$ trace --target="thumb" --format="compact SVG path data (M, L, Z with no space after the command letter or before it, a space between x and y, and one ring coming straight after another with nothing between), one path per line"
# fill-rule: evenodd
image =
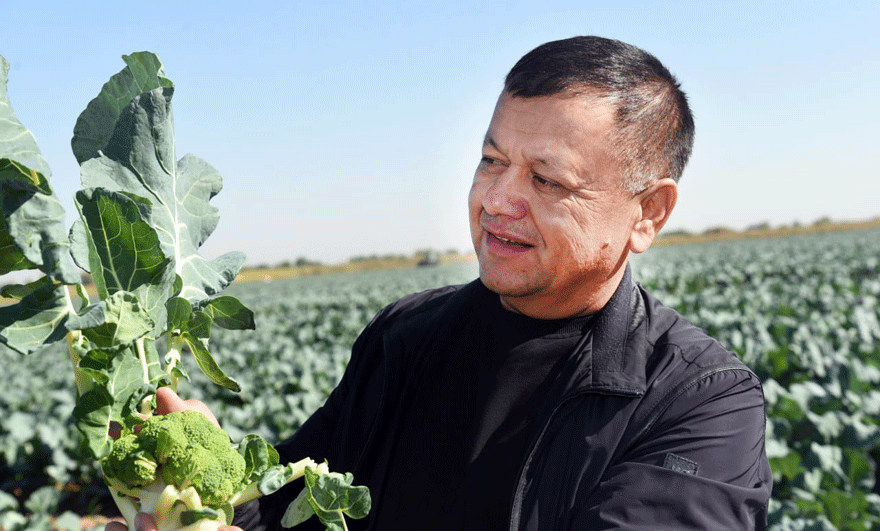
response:
M162 415L172 412L181 411L188 409L185 402L169 387L161 387L156 391L157 414Z
M191 410L199 412L203 414L216 425L219 427L219 423L215 416L203 402L194 399L186 400L181 399L171 388L165 387L160 387L156 393L156 400L157 404L156 409L157 414L162 415L178 411Z

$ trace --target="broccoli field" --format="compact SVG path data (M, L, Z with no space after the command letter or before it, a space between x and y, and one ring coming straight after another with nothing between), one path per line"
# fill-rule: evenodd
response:
M775 478L770 530L880 530L880 253L880 230L873 230L659 247L633 259L635 278L668 305L675 308L737 353L763 379L768 416L767 447ZM341 376L355 337L380 308L402 295L436 286L469 281L477 274L474 262L433 267L234 284L227 290L255 312L257 329L230 333L218 329L211 339L215 354L244 390L237 394L210 383L197 369L188 371L193 380L185 395L206 401L234 440L254 432L272 441L287 437L319 406ZM56 528L79 529L78 515L114 512L113 504L92 460L83 457L72 418L75 386L63 343L52 347L58 354L24 356L0 350L3 372L0 378L0 526L8 531L23 529L51 529L50 515Z

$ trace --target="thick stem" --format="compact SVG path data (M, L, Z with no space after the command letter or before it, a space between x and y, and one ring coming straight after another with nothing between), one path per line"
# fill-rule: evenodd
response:
M223 523L206 520L202 520L188 526L181 526L180 519L182 513L186 510L199 509L203 508L199 496L193 488L179 490L173 485L166 484L160 479L145 487L129 488L116 479L112 478L105 478L112 496L124 519L128 522L130 531L136 531L134 527L134 518L139 511L152 515L158 531L215 531Z
M136 531L134 524L134 520L138 510L137 508L130 498L124 495L119 494L117 490L113 488L109 488L110 492L113 499L123 518L129 526L129 531Z
M147 359L144 339L143 337L136 340L135 342L138 358L140 362L143 376L142 378L145 385L150 385L149 365ZM141 401L140 410L141 414L148 416L152 414L152 396L147 396Z
M149 367L148 362L146 357L146 353L144 341L144 337L140 337L142 338L137 339L135 343L139 360L141 364L143 376L143 383L147 385L151 384L149 374Z
M289 465L287 465L290 472L286 479L288 484L289 483L303 476L307 467L314 469L320 473L326 473L327 469L323 462L320 466L312 458L305 458L297 462ZM258 482L253 482L247 486L244 490L234 495L229 501L232 506L238 506L263 496L258 487Z

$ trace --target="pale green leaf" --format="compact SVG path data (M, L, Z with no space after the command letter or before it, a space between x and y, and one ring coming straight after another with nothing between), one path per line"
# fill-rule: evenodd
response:
M74 155L80 164L89 159L97 157L106 147L112 136L118 119L122 111L136 95L161 87L170 87L174 84L165 77L163 66L158 56L149 52L138 52L121 56L127 66L105 83L99 95L91 101L79 117L74 127L74 134L71 144Z
M25 508L33 514L48 515L54 514L61 499L61 491L53 486L45 486L39 488L32 493L25 502Z
M64 209L47 182L51 171L40 153L32 133L20 123L11 107L7 92L8 63L0 56L0 214L0 274L18 270L39 269L52 280L69 284L79 282L79 274L69 258Z
M19 122L12 108L7 90L7 80L9 63L0 55L0 159L7 159L18 163L27 169L35 184L41 180L44 184L50 173L50 168L40 153L35 139L32 133ZM49 193L48 189L42 189L43 193ZM40 179L31 172L39 174Z
M259 491L264 495L272 494L293 480L293 476L292 464L286 465L273 465L261 472L258 484Z
M270 468L279 464L279 454L267 441L258 435L251 434L244 437L238 445L238 450L245 461L245 465L244 482L247 483L258 480L265 471ZM262 494L268 494L266 491Z
M121 113L113 136L102 156L87 161L82 165L81 174L84 187L101 187L109 190L129 192L147 199L152 205L149 222L157 231L162 249L174 262L175 271L182 279L181 296L194 303L216 294L233 281L244 261L243 253L233 252L209 262L198 254L198 249L215 228L218 220L217 210L208 201L221 190L221 178L215 169L205 162L189 155L176 162L171 105L172 88L161 88L136 96Z
M15 304L0 307L0 342L23 354L29 354L63 338L68 330L65 325L71 311L65 287L53 284L45 277L29 285L30 292Z
M76 265L82 269L90 273L89 257L90 249L89 237L87 233L85 224L82 219L76 219L72 225L68 237L70 244L70 254Z
M363 518L369 513L371 502L368 487L352 485L353 477L351 473L342 474L334 472L320 474L307 467L304 474L306 487L309 492L309 502L316 515L329 531L342 531L346 529L344 515L356 519Z
M127 345L145 336L154 329L155 323L147 312L142 308L138 299L133 293L118 291L105 300L90 306L88 310L80 315L73 315L68 319L67 327L73 330L81 330L84 336L100 348L115 348Z
M112 417L112 405L113 399L104 386L97 386L79 397L73 413L77 428L83 436L88 449L95 458L100 459L109 453L112 442L109 431L110 424Z
M82 519L79 515L71 511L66 511L55 519L54 527L59 530L66 531L81 531L82 527L81 523Z
M312 508L309 502L309 491L305 487L294 500L289 504L282 517L281 522L282 527L288 528L297 526L315 515L315 511Z
M187 510L182 512L180 518L180 523L184 526L190 526L202 520L217 521L224 517L217 511L211 508L204 508L196 510Z

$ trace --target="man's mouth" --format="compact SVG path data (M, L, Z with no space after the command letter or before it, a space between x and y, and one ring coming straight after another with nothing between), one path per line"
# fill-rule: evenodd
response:
M525 250L533 247L533 245L518 241L502 237L494 234L488 231L487 233L490 239L494 239L503 244L511 247Z

